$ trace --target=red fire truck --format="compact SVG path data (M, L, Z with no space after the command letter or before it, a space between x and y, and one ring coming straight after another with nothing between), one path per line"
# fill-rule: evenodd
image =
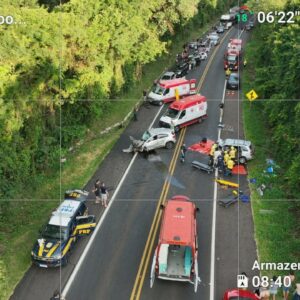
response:
M189 282L194 284L194 291L197 292L197 288L200 281L198 274L198 263L197 258L198 252L197 235L196 214L198 210L195 205L188 197L182 195L178 195L167 201L163 208L164 209L159 239L154 255L151 270L150 283L150 287L152 287L156 277L162 279L176 281Z
M224 70L227 70L228 68L232 71L237 71L239 67L240 61L241 61L240 54L238 51L234 50L230 50L226 52L224 56Z

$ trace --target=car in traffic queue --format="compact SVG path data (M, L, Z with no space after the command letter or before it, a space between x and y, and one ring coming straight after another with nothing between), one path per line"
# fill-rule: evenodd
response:
M193 65L192 66L192 69L200 65L201 63L201 59L202 61L200 53L197 51L196 51L194 52L188 56L188 60L189 64Z
M227 83L226 85L227 89L233 89L235 90L240 89L240 81L239 74L237 73L231 73L229 76L228 81L227 79Z
M223 298L223 300L258 300L259 298L252 292L248 290L240 289L234 289L230 290L227 290L224 295Z
M194 284L194 291L197 292L197 288L200 281L198 274L198 252L197 229L197 223L196 218L198 209L192 201L188 197L181 195L177 195L166 201L166 204L161 206L163 213L161 226L158 244L155 250L152 263L150 277L150 287L152 288L154 284L155 278L166 280L186 282Z
M171 71L167 71L169 72L165 72L160 79L161 80L171 80L176 78L176 73L175 73Z
M220 39L218 34L215 32L214 32L209 35L209 39L210 39L212 44L215 46L219 44L220 43Z
M185 62L181 62L180 64L176 66L175 72L176 74L176 78L181 78L188 74L189 70L189 63Z
M217 27L216 32L219 33L224 33L225 30L223 25L221 25Z
M39 237L34 245L31 253L31 257L34 264L42 268L56 267L63 266L67 264L70 251L79 237L82 236L88 235L93 232L96 225L95 216L88 215L88 209L85 203L88 195L88 192L81 190L70 190L65 193L64 201L59 206L52 214L49 221L40 233Z
M245 26L245 30L248 31L249 31L253 28L249 25L251 24L246 24Z

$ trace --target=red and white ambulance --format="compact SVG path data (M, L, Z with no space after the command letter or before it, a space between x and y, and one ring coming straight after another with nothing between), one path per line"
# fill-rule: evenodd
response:
M197 258L198 252L197 233L196 214L198 210L195 205L188 197L182 195L178 195L167 201L163 208L164 209L159 239L158 244L155 250L151 269L150 282L150 286L152 288L156 277L160 279L176 281L189 282L194 284L194 291L197 292L197 288L200 281L198 274L198 262Z
M239 53L239 55L241 55L242 49L242 40L240 39L230 39L230 41L228 45L228 51L231 50L238 51Z
M148 96L148 102L161 105L164 103L174 101L177 93L179 97L185 96L196 93L196 79L191 79L189 80L185 78L177 78L179 79L167 80L161 80L153 86L151 91Z
M207 117L207 102L206 97L200 94L190 96L186 97L178 101L174 101L169 107L163 116L160 118L159 125L161 127L171 128L178 132L181 128L197 122L201 123L203 119Z

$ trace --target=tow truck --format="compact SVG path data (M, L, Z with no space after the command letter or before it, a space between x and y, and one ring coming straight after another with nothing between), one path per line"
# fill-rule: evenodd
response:
M178 195L165 202L167 203L160 208L164 209L159 239L158 244L155 250L151 267L150 282L150 286L152 289L156 277L160 279L174 281L189 282L194 285L194 292L197 292L197 288L201 278L198 275L198 253L197 230L196 217L198 209L195 205L188 197L182 195Z

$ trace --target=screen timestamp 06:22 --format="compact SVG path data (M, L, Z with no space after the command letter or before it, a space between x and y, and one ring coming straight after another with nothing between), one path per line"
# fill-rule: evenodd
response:
M295 23L295 17L300 16L300 10L295 10L297 11L286 11L288 12L282 11L272 11L268 12L260 11L257 13L257 19L258 23L272 23L276 22L280 24L291 24Z

